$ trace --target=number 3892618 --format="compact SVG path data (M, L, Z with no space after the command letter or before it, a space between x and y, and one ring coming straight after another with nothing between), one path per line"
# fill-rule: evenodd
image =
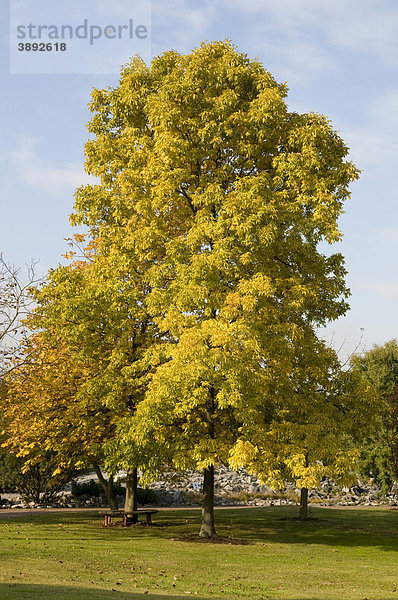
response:
M37 51L41 52L58 51L65 51L67 47L65 42L60 43L56 42L57 43L43 43L45 42L38 43L34 42L34 43L27 42L25 43L18 43L18 51Z

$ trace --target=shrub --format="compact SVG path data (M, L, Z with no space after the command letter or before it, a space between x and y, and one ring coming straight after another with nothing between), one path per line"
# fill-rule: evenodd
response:
M55 476L53 474L57 467L57 463L52 455L48 453L48 459L39 464L30 466L27 470L23 470L25 463L25 459L17 457L5 449L1 449L0 454L0 492L9 493L19 493L24 500L30 502L42 503L51 502L71 478L73 474L69 471L60 473Z
M72 482L72 495L78 498L86 495L92 497L105 497L106 495L104 490L101 484L92 479L88 482L79 483L75 481ZM120 483L114 483L114 489L116 495L125 495L125 490Z
M74 481L72 483L72 495L78 498L82 496L99 497L105 497L105 493L101 485L97 481L91 480L88 482L79 483ZM157 498L155 493L151 489L138 488L137 498L138 504L142 505L145 504L157 504ZM125 496L126 490L120 482L114 483L115 494L119 496Z

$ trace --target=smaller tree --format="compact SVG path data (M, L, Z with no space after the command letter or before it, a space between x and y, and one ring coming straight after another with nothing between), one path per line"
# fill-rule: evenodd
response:
M54 476L54 472L58 466L55 454L49 451L43 451L40 463L27 464L26 457L19 456L8 447L9 436L7 412L6 408L8 389L4 382L0 385L0 405L2 409L0 416L0 492L18 492L26 501L41 502L51 501L55 494L63 489L64 485L72 476L72 471L64 470ZM23 397L18 397L19 403L23 404ZM26 414L22 408L22 413Z
M54 484L65 476L70 479L74 471L92 466L95 470L112 508L117 508L117 499L113 493L112 478L108 480L104 477L99 465L104 459L102 446L104 439L111 435L114 427L109 411L104 406L101 411L92 402L89 395L85 393L84 387L93 372L93 366L90 361L78 362L71 357L62 343L54 336L40 332L32 335L28 343L29 361L20 365L6 376L7 386L2 403L4 412L3 444L14 457L10 457L24 474L24 479L34 474L39 475L43 473Z
M351 361L352 368L363 377L366 382L371 385L378 396L379 402L378 427L373 434L368 437L362 446L361 461L361 470L364 475L370 477L385 490L389 488L393 480L398 478L398 342L395 338L382 345L375 345L368 351L353 357Z
M74 388L67 387L68 391L63 401L65 411L60 413L60 422L65 433L70 429L70 437L75 439L78 431L80 436L80 452L82 440L89 450L94 431L101 463L111 474L123 469L127 470L125 510L129 512L137 509L137 468L141 467L142 451L124 443L126 425L134 419L136 407L142 398L146 388L148 374L151 369L151 361L144 353L157 337L157 331L143 306L147 285L143 281L140 271L136 269L131 273L126 269L125 260L107 246L105 231L101 238L86 244L84 236L76 235L70 242L73 248L65 257L73 259L71 264L59 267L50 273L46 283L35 294L37 305L34 317L42 331L42 338L50 347L56 342L65 358L67 367L66 371L61 367L60 372L66 377L76 373ZM51 413L44 407L44 419L51 418ZM54 383L58 369L52 375ZM81 256L76 256L76 247ZM48 379L51 386L51 374Z
M27 466L24 458L18 457L5 448L0 448L0 493L18 493L26 502L44 503L51 502L59 491L60 493L64 488L66 483L71 480L74 474L72 471L63 471L54 475L54 472L57 468L57 460L55 455L51 453L42 456L40 463L34 464Z
M311 339L314 334L309 330L302 346L302 355L298 357L288 383L282 393L277 394L271 406L259 406L241 429L241 438L230 458L230 462L234 468L246 466L250 473L258 475L261 481L275 488L283 487L285 480L294 481L301 490L300 505L300 518L305 521L308 517L308 489L320 487L321 478L328 477L343 485L353 484L360 454L359 447L366 434L370 432L375 422L376 398L370 386L355 372L343 371L334 351L319 340Z

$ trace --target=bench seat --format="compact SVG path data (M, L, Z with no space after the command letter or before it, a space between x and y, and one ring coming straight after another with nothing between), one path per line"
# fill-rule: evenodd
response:
M133 515L137 515L137 518L141 514L146 514L146 522L148 525L152 523L152 515L159 511L156 509L137 509L139 510L125 512L124 510L111 511L102 512L101 514L104 518L104 526L110 526L112 522L112 518L121 518L123 521L123 526L127 526L133 523Z

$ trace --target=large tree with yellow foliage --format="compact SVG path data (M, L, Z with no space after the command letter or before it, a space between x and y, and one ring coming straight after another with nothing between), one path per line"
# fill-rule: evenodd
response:
M127 333L135 320L154 324L141 359L145 364L145 384L124 439L139 444L152 440L165 449L175 468L197 467L204 470L204 497L201 536L214 536L213 495L214 466L221 462L251 466L254 452L262 458L255 467L264 478L275 479L280 465L299 464L304 444L287 444L300 424L300 414L316 410L310 407L325 377L311 362L320 359L330 375L327 352L319 343L313 330L347 312L344 259L339 253L323 254L318 244L337 242L341 237L337 222L349 193L348 185L359 176L357 169L346 159L348 148L323 115L290 112L286 103L287 87L278 83L259 61L251 60L226 41L204 44L187 56L171 51L155 58L149 67L136 57L123 67L117 88L93 91L90 108L94 115L88 127L93 137L86 145L86 171L100 178L99 183L78 189L72 223L88 225L99 258L122 274L111 293L118 297L119 288L138 291L123 330ZM342 395L328 381L320 409ZM283 453L271 435L276 422L284 432ZM302 418L302 425L309 427L316 418ZM120 304L121 320L126 307ZM333 437L336 449L340 436Z

